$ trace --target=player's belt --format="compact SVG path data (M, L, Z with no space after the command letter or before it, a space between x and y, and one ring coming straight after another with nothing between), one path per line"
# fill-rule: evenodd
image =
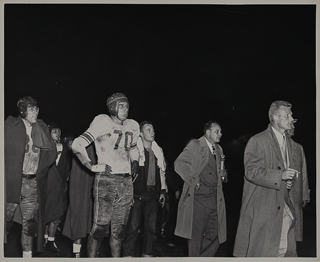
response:
M131 177L131 174L127 173L109 173L103 172L105 173L101 173L101 176L117 176L127 178L127 177Z
M22 174L22 178L31 179L36 177L36 174Z

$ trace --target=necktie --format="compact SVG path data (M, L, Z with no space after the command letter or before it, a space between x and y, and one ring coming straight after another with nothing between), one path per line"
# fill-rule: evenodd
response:
M286 169L288 164L287 161L286 146L286 137L287 136L283 135L283 143L281 147L282 154L283 160L285 164Z
M287 156L287 152L286 146L287 148L286 141L286 137L284 133L283 135L283 143L281 147L281 150L285 167L286 168L290 167L289 166L289 162ZM293 208L292 202L289 195L289 189L285 191L285 195L284 197L285 201L288 206L290 211L291 211L291 214L294 213Z
M216 153L214 145L212 145L212 149L215 160L216 158Z

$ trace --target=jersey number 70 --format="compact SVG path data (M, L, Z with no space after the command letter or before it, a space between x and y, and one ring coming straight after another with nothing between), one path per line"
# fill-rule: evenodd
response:
M131 144L133 140L133 133L128 131L126 131L125 134L125 139L124 146L127 152L128 150L129 152ZM121 130L114 130L114 133L118 134L118 138L115 144L114 148L115 150L118 149L119 145L120 142L123 134ZM129 137L131 138L129 143Z

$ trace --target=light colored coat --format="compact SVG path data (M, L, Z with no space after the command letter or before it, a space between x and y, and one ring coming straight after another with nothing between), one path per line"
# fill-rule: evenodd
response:
M204 137L200 137L202 138L191 140L176 160L174 164L176 172L181 176L184 181L183 189L179 203L176 227L175 232L176 235L184 238L191 239L192 231L193 209L195 187L199 181L199 177L201 172L208 163L210 151L207 143ZM217 193L217 203L218 225L218 233L219 243L225 242L227 237L226 226L226 213L224 195L223 196L221 176L218 176ZM223 153L222 148L218 145L216 145L217 157L217 175L220 168L221 156Z
M307 169L305 156L303 148L301 145L292 140L292 152L294 160L294 163L292 163L291 167L299 171L300 173L297 179L295 177L295 181L290 193L292 197L294 204L297 208L295 208L296 222L295 233L296 241L303 241L303 217L302 202L306 200L310 201L309 187L308 182Z
M244 155L245 175L242 202L233 255L237 257L276 257L278 254L282 227L284 203L285 203L284 197L287 189L283 180L282 182L282 171L285 169L280 150L279 144L270 126L266 130L252 137L247 144ZM295 146L292 139L286 135L290 165L291 168L296 168L302 172L295 163L299 162L298 156L293 149ZM300 209L301 203L294 204L295 212L293 214L296 220L296 210ZM290 198L294 199L294 190L290 190Z

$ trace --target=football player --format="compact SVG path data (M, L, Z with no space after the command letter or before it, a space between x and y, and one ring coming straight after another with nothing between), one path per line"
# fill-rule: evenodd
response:
M107 106L110 113L110 117L105 114L101 114L95 117L87 131L74 140L72 145L72 149L84 166L95 173L94 190L93 188L94 200L94 210L93 225L88 239L87 250L88 257L96 257L99 246L104 237L107 232L109 224L111 223L110 242L112 257L120 257L121 244L123 240L129 213L133 202L133 194L132 175L135 175L138 167L139 152L137 148L137 140L139 136L139 125L135 120L127 119L129 110L129 102L126 96L121 93L116 93L107 98ZM94 141L97 157L97 164L93 165L87 153L86 147Z

